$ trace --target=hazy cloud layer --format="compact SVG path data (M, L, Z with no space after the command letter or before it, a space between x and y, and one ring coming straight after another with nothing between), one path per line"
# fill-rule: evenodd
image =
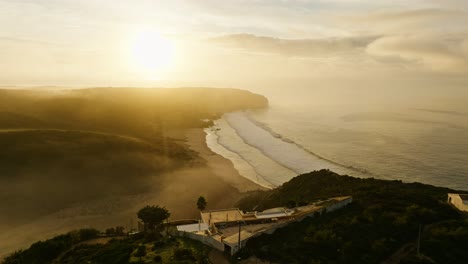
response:
M289 57L304 58L326 58L339 56L344 60L351 57L365 59L371 57L383 64L403 64L407 66L424 70L453 73L463 73L468 71L468 36L449 34L425 34L403 35L391 35L376 37L366 36L360 37L313 39L284 39L246 34L236 34L209 39L210 42L223 47L240 50L246 52L265 54L271 54Z
M438 32L453 32L466 31L466 23L468 23L468 14L466 10L460 9L432 8L422 8L424 9L386 10L379 10L366 13L350 14L338 15L335 19L335 23L340 26L356 32L377 32L381 34L401 34L405 33Z
M404 35L386 36L378 39L372 43L367 48L367 52L371 55L381 57L393 57L406 60L410 63L416 63L430 70L447 72L460 73L468 72L468 54L466 51L466 45L468 37L434 34L429 35Z
M150 78L131 65L132 37L143 28L150 28L168 36L172 36L177 43L177 66L165 73L164 80L182 82L186 85L202 85L235 86L241 78L247 84L254 79L271 80L271 76L288 79L306 78L311 79L326 73L334 78L341 76L357 76L371 79L377 76L404 76L409 79L421 74L430 74L432 78L447 81L446 76L465 76L468 70L468 0L400 0L386 1L364 0L236 0L232 1L214 0L175 0L171 1L153 0L130 1L126 0L79 1L67 0L0 0L0 70L4 73L0 78L0 84L52 84L137 85L142 81L151 83Z
M284 39L269 37L257 36L249 34L234 34L210 39L211 42L226 47L239 49L251 52L275 54L279 55L297 57L325 57L349 54L350 53L362 52L376 37L335 38L313 39Z

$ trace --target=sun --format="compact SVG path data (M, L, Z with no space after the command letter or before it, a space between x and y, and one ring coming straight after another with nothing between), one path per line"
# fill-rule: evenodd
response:
M160 78L167 70L173 66L175 53L175 46L172 41L164 37L156 31L148 30L144 30L135 34L132 44L132 58L139 71L153 78Z

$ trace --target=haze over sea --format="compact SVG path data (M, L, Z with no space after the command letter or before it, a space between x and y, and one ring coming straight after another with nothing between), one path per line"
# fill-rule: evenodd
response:
M228 114L216 122L216 127L206 130L208 144L214 151L232 160L235 166L241 174L265 186L278 186L298 174L319 169L328 168L339 173L355 176L399 180L406 182L418 182L464 190L468 190L468 104L468 91L456 87L436 89L425 88L400 89L396 88L389 90L369 88L348 89L344 87L325 88L289 89L276 90L268 89L256 91L267 96L270 101L270 108L263 110Z

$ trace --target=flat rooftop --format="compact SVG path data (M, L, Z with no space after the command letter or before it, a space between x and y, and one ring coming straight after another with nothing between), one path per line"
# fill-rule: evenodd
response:
M468 194L459 194L460 198L465 202L468 202Z
M204 223L197 223L197 224L179 225L178 224L177 229L178 231L189 232L200 232L208 230L209 228L208 224Z
M277 225L286 222L284 221L279 221L277 222L258 224L245 225L241 226L241 231L246 231L253 234L265 231ZM239 229L238 226L231 226L233 227L219 228L218 231L223 237L229 237L238 234Z
M213 224L218 223L235 221L244 220L243 215L239 209L235 208L230 208L232 209L217 210L209 211L205 211L201 212L202 221L205 223Z
M231 245L236 245L239 241L239 233L237 233L235 234L230 236L224 239L223 238L223 242ZM240 233L240 240L242 241L249 238L254 234L250 232L245 230L242 230Z

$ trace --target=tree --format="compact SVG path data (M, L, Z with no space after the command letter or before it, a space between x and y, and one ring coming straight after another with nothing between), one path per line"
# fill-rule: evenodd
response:
M202 196L201 195L198 199L197 204L197 208L201 211L205 210L206 206L207 206L207 202L205 198Z
M145 207L139 210L137 214L138 218L142 220L142 221L145 225L145 229L147 228L151 230L154 230L156 226L160 225L162 222L170 217L170 213L165 207L155 206L145 206Z
M122 226L116 226L115 229L115 234L118 235L123 235L125 234L124 230L126 229Z
M107 228L105 231L105 232L107 236L112 236L116 234L114 233L116 233L114 228Z

